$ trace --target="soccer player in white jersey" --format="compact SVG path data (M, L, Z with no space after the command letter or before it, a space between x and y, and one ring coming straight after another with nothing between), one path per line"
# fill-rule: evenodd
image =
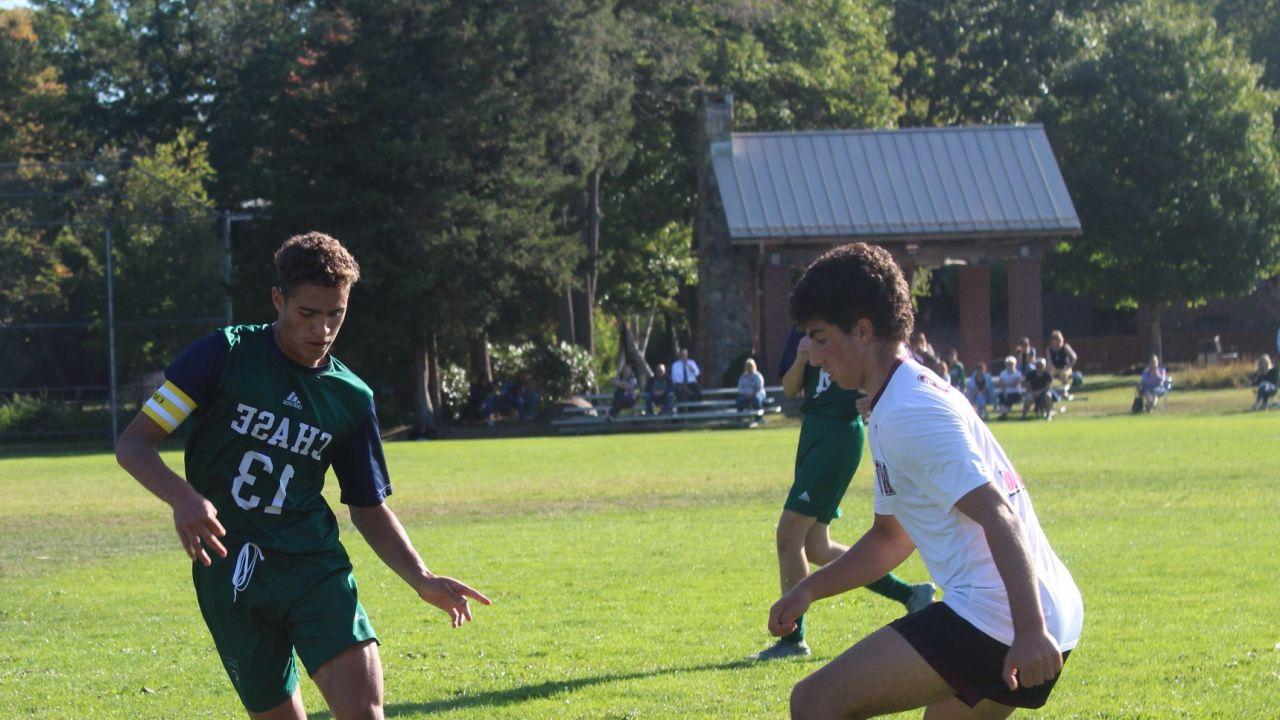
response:
M898 566L917 548L943 599L873 633L795 686L791 698L792 718L863 718L926 706L928 719L1008 717L1015 709L1043 706L1081 632L1083 608L1079 590L1043 534L1022 478L962 394L912 359L904 345L914 321L908 286L888 251L856 242L828 251L810 266L791 294L791 314L811 339L810 362L825 369L843 387L860 389L872 396L868 437L875 465L874 520L871 528L841 557L804 579L780 598L770 611L769 629L776 636L787 635L812 602L868 584Z

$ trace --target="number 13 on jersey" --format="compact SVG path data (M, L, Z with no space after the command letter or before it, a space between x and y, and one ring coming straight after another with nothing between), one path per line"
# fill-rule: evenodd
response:
M261 498L256 495L245 495L245 486L253 487L258 479L253 473L255 463L261 464L268 476L274 472L274 464L272 458L258 451L246 451L239 466L239 474L233 480L232 495L239 507L245 510L251 510L261 505ZM286 464L280 474L278 489L269 505L262 510L267 514L277 515L281 514L287 491L288 484L295 472L291 464Z

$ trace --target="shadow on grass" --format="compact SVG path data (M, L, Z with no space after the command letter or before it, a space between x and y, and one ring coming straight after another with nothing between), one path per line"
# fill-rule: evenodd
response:
M683 667L670 667L651 670L625 673L612 673L561 680L556 680L446 699L415 703L399 703L386 706L385 715L390 718L419 714L430 714L455 710L507 706L576 691L586 687L668 675L706 671L739 669L756 665L756 661L744 659L734 661ZM326 710L307 714L311 720L332 720L332 714Z

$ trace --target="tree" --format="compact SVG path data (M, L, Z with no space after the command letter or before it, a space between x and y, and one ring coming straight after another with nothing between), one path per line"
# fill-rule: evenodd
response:
M633 35L631 69L636 90L630 103L635 120L628 142L635 150L619 179L604 191L604 229L602 235L607 265L618 262L621 266L602 270L602 293L609 295L608 307L622 317L647 316L655 310L672 320L680 314L676 296L695 283L692 240L696 161L705 148L697 146L697 93L707 88L733 92L738 130L798 130L843 127L880 127L890 124L902 109L892 94L894 57L884 43L890 17L885 6L866 0L771 0L751 3L691 2L668 0L631 0L619 3L621 14ZM635 280L634 272L659 273L650 280ZM690 240L683 250L670 243L676 237ZM631 339L644 334L631 322Z
M582 253L569 237L578 225L557 211L576 177L566 172L549 141L566 122L543 73L537 58L551 46L573 43L572 30L556 14L519 2L399 2L355 2L331 7L315 18L308 45L296 64L279 113L289 121L278 128L278 174L284 181L273 190L277 225L292 230L310 226L327 229L347 242L365 267L365 281L356 287L354 307L363 301L377 317L363 318L348 341L376 350L364 358L384 377L411 367L416 432L430 435L436 422L441 337L469 338L503 321L538 327L566 284Z
M1258 279L1276 271L1280 259L1280 168L1273 139L1272 117L1278 105L1276 96L1259 87L1260 70L1216 32L1212 22L1188 9L1153 0L1130 5L1084 28L1096 50L1068 67L1044 116L1083 225L1083 235L1064 243L1047 267L1064 286L1117 306L1142 307L1151 312L1153 352L1161 355L1160 312L1167 306L1249 291Z
M900 96L906 108L900 122L904 126L938 126L968 123L1005 123L1029 121L1046 98L1056 67L1071 60L1084 47L1074 19L1115 4L1118 0L1063 0L1056 2L1017 0L889 0L894 12L890 45L898 57L897 73L901 79Z

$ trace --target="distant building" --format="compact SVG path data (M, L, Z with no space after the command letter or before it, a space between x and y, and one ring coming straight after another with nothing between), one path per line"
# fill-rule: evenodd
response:
M798 273L823 250L850 241L874 242L890 249L909 277L917 269L960 264L959 351L965 364L992 358L989 263L1001 259L1008 269L1009 337L1030 336L1041 342L1043 321L1041 259L1060 237L1080 234L1080 222L1041 125L778 133L734 133L732 96L726 94L703 97L702 158L698 168L698 201L694 247L699 260L695 351L709 378L719 378L734 358L751 351L772 372L789 329L787 297Z

